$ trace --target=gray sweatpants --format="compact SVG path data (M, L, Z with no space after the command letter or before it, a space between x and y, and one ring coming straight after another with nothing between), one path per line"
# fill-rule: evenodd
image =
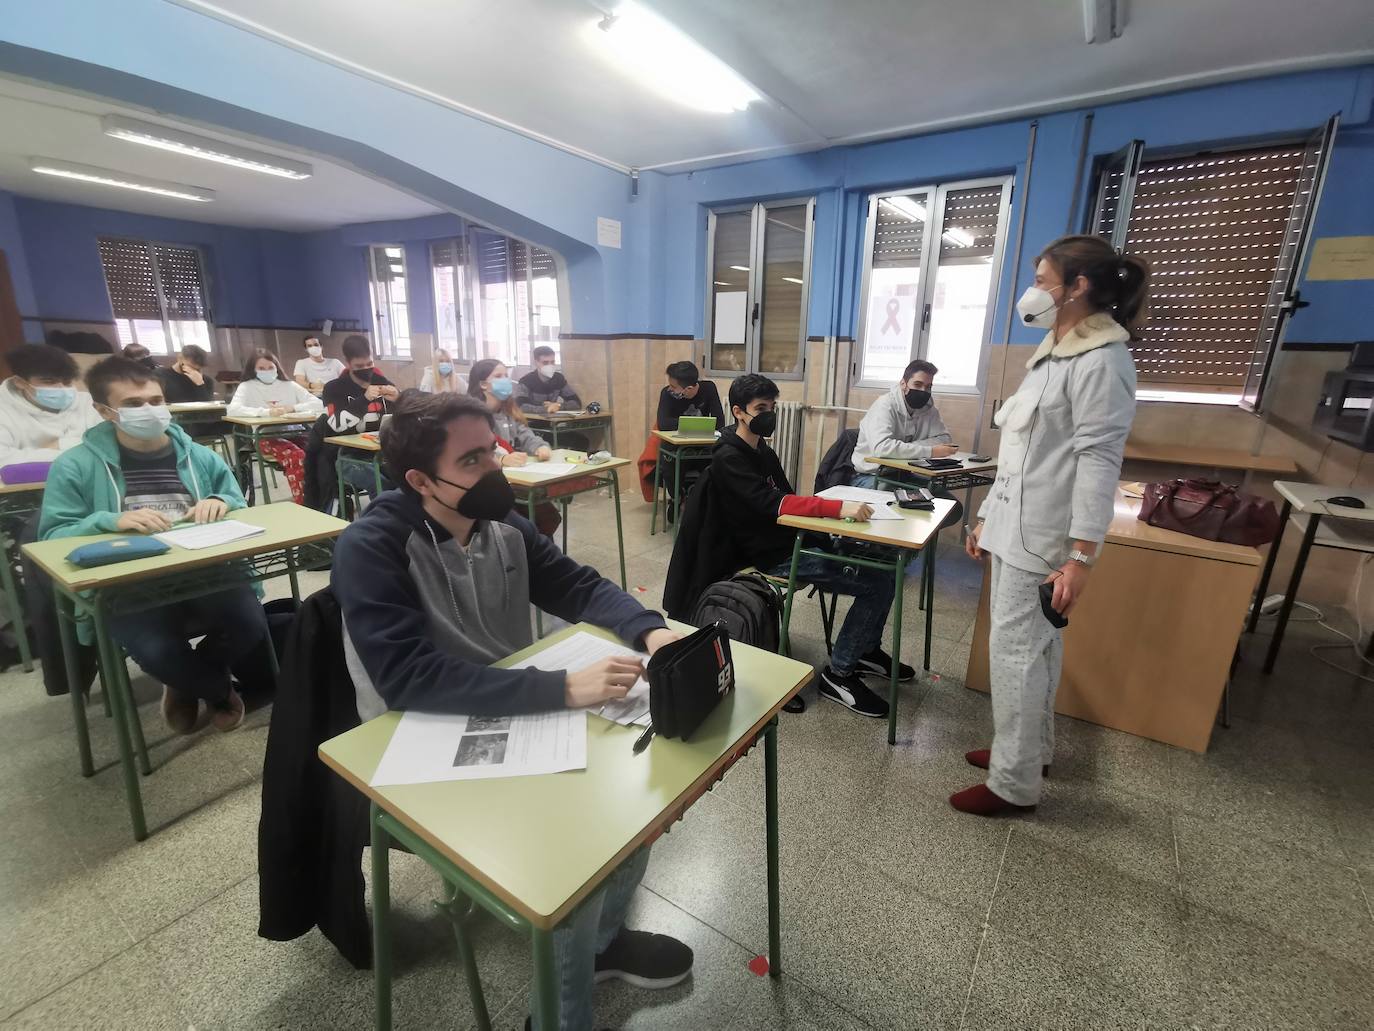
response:
M1054 699L1061 673L1063 649L1062 632L1051 625L1042 612L1038 591L1044 575L1019 569L992 555L991 578L989 654L994 723L994 736L987 787L1000 797L1016 805L1036 805L1042 789L1042 766L1052 762L1054 743Z

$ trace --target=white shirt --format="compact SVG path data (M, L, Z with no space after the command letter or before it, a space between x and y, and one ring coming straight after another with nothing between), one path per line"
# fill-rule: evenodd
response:
M316 416L323 413L323 402L296 382L277 379L273 384L264 384L256 378L243 381L239 384L227 409L227 415L233 417L267 417L272 404L280 405L297 414Z
M324 357L317 361L309 356L298 360L294 366L293 377L305 377L308 382L314 384L323 384L337 378L344 370L344 364L336 358Z
M10 378L0 384L0 467L13 464L54 461L60 453L80 443L84 432L102 421L95 409L90 395L78 389L74 402L62 412L53 412L31 403Z

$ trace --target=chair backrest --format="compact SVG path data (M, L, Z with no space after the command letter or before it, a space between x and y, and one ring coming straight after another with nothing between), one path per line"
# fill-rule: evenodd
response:
M857 443L859 432L857 428L849 428L840 432L834 444L828 449L817 470L814 493L819 493L833 486L848 485L856 472L852 459Z

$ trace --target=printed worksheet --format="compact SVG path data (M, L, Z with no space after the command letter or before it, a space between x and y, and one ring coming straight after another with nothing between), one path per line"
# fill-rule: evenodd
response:
M152 535L157 539L167 544L191 550L198 550L221 545L265 533L265 528L232 519L225 519L203 524L192 524Z
M550 461L544 462L531 461L522 466L510 467L512 471L516 471L523 475L530 475L550 477L568 474L576 470L577 466L571 463Z
M446 715L404 712L370 784L380 786L549 774L586 768L586 710L560 710L547 713L502 717Z
M648 657L617 641L611 641L585 631L579 631L543 650L532 658L516 665L511 668L535 668L548 671L557 670L576 671L611 656L626 656L646 663ZM640 724L647 716L649 709L649 684L642 676L624 699L609 703L591 712L623 725Z
M890 520L899 520L901 516L892 504L896 500L894 492L840 485L828 488L816 496L831 500L852 501L870 504L873 508L872 521Z

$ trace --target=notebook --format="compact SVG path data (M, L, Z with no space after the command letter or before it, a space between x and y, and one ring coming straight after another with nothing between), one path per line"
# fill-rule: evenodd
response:
M676 434L686 437L698 437L702 439L713 439L716 431L716 419L711 416L681 416Z

